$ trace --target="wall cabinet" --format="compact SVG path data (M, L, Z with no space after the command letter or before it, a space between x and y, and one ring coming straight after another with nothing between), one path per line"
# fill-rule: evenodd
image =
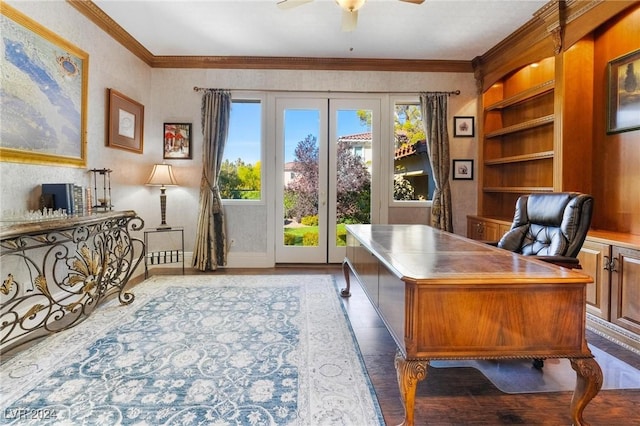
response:
M612 287L611 292L611 320L613 323L640 335L640 250L635 250L614 246L612 246L611 259L609 269L611 276Z
M578 257L584 272L588 274L593 278L594 282L587 287L587 312L591 315L602 320L590 323L602 331L635 348L640 350L640 237L608 232L594 231L589 234Z
M594 282L587 285L587 312L608 321L610 309L610 283L606 268L610 258L611 245L607 244L586 240L578 256L583 271L591 276Z
M485 218L477 216L468 216L467 221L467 237L471 239L485 241L499 241L502 236L510 229L511 222Z

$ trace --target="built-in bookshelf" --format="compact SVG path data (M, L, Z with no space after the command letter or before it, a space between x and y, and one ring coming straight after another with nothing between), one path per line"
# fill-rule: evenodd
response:
M554 191L554 131L555 113L554 108L555 60L551 57L519 69L509 74L489 88L483 95L484 132L482 140L481 159L483 168L481 187L481 208L480 215L507 220L512 219L516 199L521 195L530 193L549 192Z

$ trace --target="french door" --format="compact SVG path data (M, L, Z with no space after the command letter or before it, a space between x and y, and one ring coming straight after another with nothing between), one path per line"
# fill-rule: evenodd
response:
M276 263L339 263L344 259L346 238L345 223L371 223L377 219L378 212L373 206L379 206L376 188L377 182L373 172L378 162L377 156L380 128L380 100L321 97L285 97L276 98L276 172L275 251Z

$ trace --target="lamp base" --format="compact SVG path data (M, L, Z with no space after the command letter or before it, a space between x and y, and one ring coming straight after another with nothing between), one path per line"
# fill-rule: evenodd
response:
M161 224L156 227L157 230L168 230L173 228L169 225L165 224Z

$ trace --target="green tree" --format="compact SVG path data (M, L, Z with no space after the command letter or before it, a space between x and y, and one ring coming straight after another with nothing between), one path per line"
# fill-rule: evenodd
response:
M234 162L226 160L222 163L219 178L220 195L224 199L255 199L260 197L261 183L261 165L259 161L254 164L246 164L242 159L238 159Z
M394 115L394 119L395 149L399 148L406 144L411 145L426 139L421 118L421 113L419 105L411 104L397 104Z

